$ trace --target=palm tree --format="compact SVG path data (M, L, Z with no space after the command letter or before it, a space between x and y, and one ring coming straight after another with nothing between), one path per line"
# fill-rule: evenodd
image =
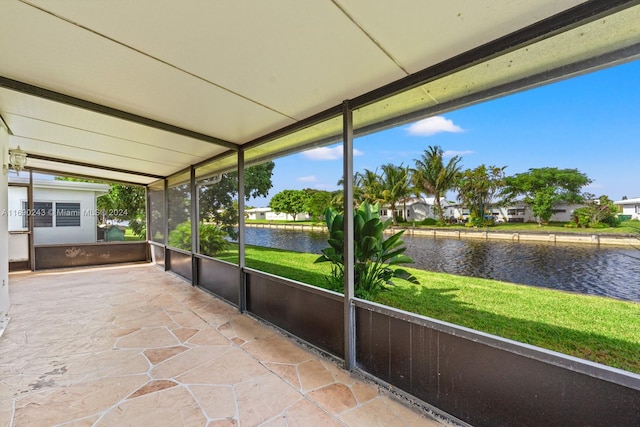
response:
M461 168L459 164L462 159L457 155L452 157L446 165L444 164L443 157L444 152L440 146L430 146L425 150L420 159L415 159L415 167L412 178L415 185L420 188L428 195L433 195L435 200L436 210L440 223L445 224L443 209L441 203L441 198L446 195L447 191L453 189L456 182L456 179Z
M359 173L357 173L352 177L353 185L353 206L357 209L360 205L364 199L364 190L360 181ZM338 212L342 212L342 208L344 200L344 190L338 190L334 195L330 203L332 207L336 209ZM344 178L340 178L336 184L339 188L344 186Z
M397 226L397 219L395 213L396 206L398 202L405 201L412 193L409 168L402 165L398 166L391 164L381 165L382 173L380 177L380 183L382 190L381 196L384 204L389 206L392 213L393 225Z
M383 201L382 191L381 178L377 173L377 171L372 171L365 169L363 173L359 172L355 173L354 198L357 193L359 197L359 202L367 202L372 205Z

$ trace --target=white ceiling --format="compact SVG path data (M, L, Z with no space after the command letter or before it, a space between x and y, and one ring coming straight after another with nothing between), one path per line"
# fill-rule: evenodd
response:
M152 176L135 177L126 171L166 177L186 167L229 151L230 144L215 145L216 138L239 146L380 87L465 52L581 3L577 0L498 0L488 1L448 0L313 0L228 1L176 0L1 0L0 5L0 76L185 130L194 134L180 134L5 87L0 87L0 115L11 131L10 143L35 156L117 168L119 172L101 172L80 164L75 171L143 183L154 181ZM42 159L30 166L57 168L53 163Z

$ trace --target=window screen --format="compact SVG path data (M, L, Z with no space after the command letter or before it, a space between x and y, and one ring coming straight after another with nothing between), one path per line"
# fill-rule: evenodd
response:
M34 223L34 227L53 227L53 202L34 202L34 209L33 213Z
M28 228L28 214L27 216L28 210L28 203L25 199L21 202L22 214L21 212L22 220L22 228L24 229Z
M57 202L56 205L56 227L80 226L80 203L69 203Z

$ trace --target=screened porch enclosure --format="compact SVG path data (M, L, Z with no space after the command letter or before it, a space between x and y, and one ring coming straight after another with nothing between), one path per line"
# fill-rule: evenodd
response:
M640 413L631 410L640 397L640 376L361 300L354 297L352 239L345 239L345 280L343 293L332 292L246 267L245 215L247 171L281 156L342 143L342 177L353 177L353 138L640 58L640 6L638 1L497 1L486 4L405 2L373 6L369 1L331 1L308 4L289 3L177 4L169 1L124 3L7 1L0 4L0 123L3 154L19 146L27 153L28 188L33 188L33 174L47 173L146 187L146 240L142 242L53 244L33 241L33 221L13 235L5 219L0 232L23 241L20 267L35 270L103 264L149 261L233 306L237 311L265 321L302 343L390 390L425 411L467 425L640 424ZM353 234L353 181L345 178L343 192L346 237ZM0 319L9 312L8 265L1 266ZM223 260L216 256L215 244L231 245L234 256ZM216 240L213 224L225 228L227 243ZM92 255L79 264L77 250ZM0 186L9 188L5 173ZM26 208L35 208L32 196ZM9 253L5 243L0 254Z

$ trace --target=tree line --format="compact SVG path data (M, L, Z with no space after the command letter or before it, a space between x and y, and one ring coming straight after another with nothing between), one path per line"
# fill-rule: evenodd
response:
M442 203L449 191L454 191L458 202L469 211L469 223L473 225L487 225L493 220L489 218L492 207L507 206L517 201L528 205L541 225L548 223L556 206L565 203L584 203L586 207L575 212L575 226L594 226L598 224L614 225L616 208L606 195L596 199L594 195L582 192L582 188L592 182L588 176L577 169L561 169L553 167L532 168L525 172L507 176L505 172L506 166L487 165L483 164L473 169L463 169L461 156L453 156L446 161L443 149L438 146L429 146L418 159L414 159L413 167L388 163L373 171L366 169L354 175L354 203L357 207L364 202L388 207L394 213L397 207L413 198L425 196L434 198L434 212L440 225L446 224L445 210ZM307 189L303 190L285 190L273 196L268 206L276 212L282 212L295 218L299 213L308 213L315 219L321 219L327 206L340 210L342 205L342 191L331 192ZM394 226L398 219L392 214ZM341 179L337 185L344 185Z

